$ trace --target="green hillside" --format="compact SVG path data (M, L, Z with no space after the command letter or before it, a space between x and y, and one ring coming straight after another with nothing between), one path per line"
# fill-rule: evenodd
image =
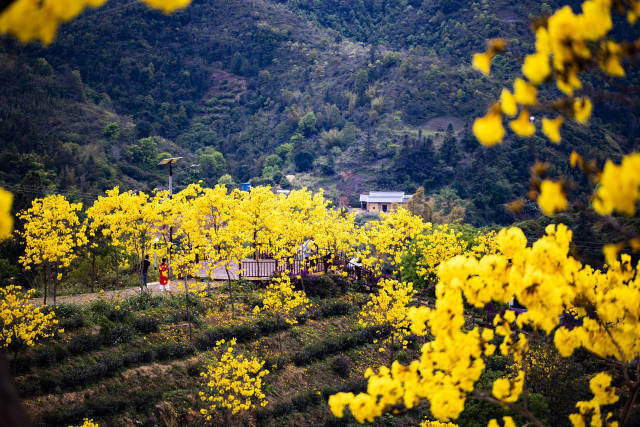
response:
M410 192L423 185L427 194L445 197L464 207L465 221L480 225L538 217L535 207L522 219L506 212L504 204L526 193L529 169L535 160L549 161L565 173L568 154L574 149L601 162L638 146L637 104L607 103L611 96L620 96L609 81L594 77L586 91L601 93L595 117L588 126L566 126L563 145L553 146L539 136L526 141L510 136L500 148L482 149L470 134L470 123L495 99L506 80L518 72L516 64L531 47L529 18L551 11L559 2L533 2L329 1L325 2L257 0L249 3L233 0L224 2L197 1L184 10L167 16L130 1L111 1L101 9L89 11L64 27L51 47L19 46L6 39L3 45L0 76L8 89L0 94L0 141L2 145L2 181L26 199L51 188L86 199L115 184L148 190L165 182L164 172L154 165L163 152L186 157L177 170L178 187L202 178L210 186L226 173L236 182L326 188L329 198L356 201L358 192L377 189L395 189ZM482 50L487 37L506 37L510 43L510 53L497 59L490 79L470 68L470 53ZM635 85L636 75L617 85Z

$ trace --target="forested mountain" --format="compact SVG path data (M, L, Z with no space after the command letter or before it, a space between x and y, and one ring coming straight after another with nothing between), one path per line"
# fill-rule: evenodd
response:
M478 2L418 0L398 1L379 0L195 1L188 8L167 16L132 1L112 0L102 8L88 11L62 28L55 43L46 48L34 44L23 46L5 38L0 49L0 182L17 194L16 209L23 208L30 198L54 190L86 201L113 185L147 190L164 184L166 172L155 165L165 155L185 156L175 172L179 186L201 179L211 186L227 173L234 182L324 188L331 199L355 201L360 190L395 189L410 192L421 186L447 204L463 206L467 221L476 224L508 223L516 219L505 210L504 204L527 193L530 166L537 160L550 161L553 171L571 175L566 162L572 149L601 163L606 156L615 159L639 146L637 94L617 91L617 87L637 88L637 73L615 82L599 75L586 82L586 90L596 101L595 116L587 126L570 124L563 129L563 144L555 146L538 136L525 140L510 135L501 147L481 148L470 133L471 122L496 98L508 79L520 72L516 64L533 47L529 21L558 7L559 2L512 1ZM509 40L509 53L496 59L489 79L470 68L471 53L483 50L486 39L501 36ZM531 218L540 214L534 205L524 212Z

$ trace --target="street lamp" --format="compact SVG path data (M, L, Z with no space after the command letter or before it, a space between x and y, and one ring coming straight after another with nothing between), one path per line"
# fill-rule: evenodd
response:
M181 159L184 157L175 157L173 158L166 158L162 160L158 163L158 166L169 164L169 192L170 198L172 195L172 182L173 170L172 165L176 163Z
M173 166L173 165L184 157L175 157L173 158L166 158L161 160L158 164L158 166L162 166L168 164L169 164L169 197L172 197ZM172 276L171 256L172 250L172 226L169 227L170 238L169 257L168 273L170 279Z

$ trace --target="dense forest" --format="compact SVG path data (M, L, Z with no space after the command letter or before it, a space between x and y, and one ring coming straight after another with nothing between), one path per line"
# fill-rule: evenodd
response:
M331 199L354 204L360 192L379 189L413 192L422 185L427 195L461 208L462 220L478 225L501 224L538 217L540 212L533 203L517 217L509 213L504 204L527 194L529 169L536 160L551 162L551 171L571 175L566 160L573 149L600 164L638 146L638 106L629 90L623 94L619 87L636 88L637 73L615 82L604 76L594 76L586 83L588 92L596 101L595 116L587 126L566 125L563 144L555 147L540 137L523 140L511 135L499 148L482 148L469 131L473 119L483 113L508 79L518 73L518 61L533 48L529 20L557 8L558 2L452 2L367 0L318 2L308 0L199 2L168 16L133 1L111 1L100 9L90 10L63 27L55 42L46 48L33 44L22 46L5 37L0 46L0 132L0 183L16 194L15 209L23 209L33 197L60 191L73 199L89 201L117 183L124 188L149 190L166 184L166 172L157 166L158 160L169 155L186 157L175 169L178 188L202 179L206 184L250 182L255 185L324 188ZM470 68L471 53L483 50L486 39L498 36L508 39L509 52L495 61L490 79ZM573 190L582 195L579 179Z

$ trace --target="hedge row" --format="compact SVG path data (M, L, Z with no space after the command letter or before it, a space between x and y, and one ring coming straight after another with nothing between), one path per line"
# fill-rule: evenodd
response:
M356 393L363 392L366 388L367 383L365 379L346 383L339 386L326 386L321 389L319 394L316 390L301 392L296 395L289 401L277 403L256 411L256 419L257 423L261 424L271 419L288 415L294 412L303 412L311 408L319 405L328 400L329 396L339 392L349 392Z
M68 357L84 354L101 348L125 343L130 341L136 333L146 334L158 331L159 320L150 316L135 316L130 324L114 324L101 328L100 333L96 334L85 333L74 336L67 345L57 343L41 347L29 354L20 356L10 361L11 370L15 374L22 374L30 371L31 367L46 367L60 362Z
M195 341L195 346L200 350L205 350L213 347L217 341L223 339L228 340L232 338L236 338L238 342L246 342L257 339L263 336L289 329L291 326L282 320L278 322L274 319L264 318L252 323L228 326L219 326L209 328L197 337ZM340 301L330 303L319 306L319 308L312 311L309 317L313 319L317 319L348 315L354 310L354 306L348 303ZM307 320L307 316L299 316L297 319L300 324L304 324Z
M360 345L371 343L373 340L385 337L389 335L391 331L389 326L385 325L381 327L374 326L365 328L360 330L355 333L346 333L313 343L307 345L299 352L292 356L293 363L297 366L302 366L307 365L316 360L323 359L330 355L344 351Z
M149 363L155 360L174 360L193 354L194 347L175 344L165 344L152 349L136 350L117 356L105 356L102 361L85 368L70 370L62 374L41 374L36 381L21 382L18 387L23 396L28 396L43 392L50 393L89 384L99 380L115 376L121 368L134 366L143 363ZM287 322L264 318L253 323L228 326L211 327L195 338L195 347L202 351L212 348L218 340L235 338L240 342L246 342L290 328ZM103 329L99 335L86 334L77 336L65 347L58 345L47 347L49 359L42 357L38 359L41 364L51 364L57 360L62 360L70 354L81 354L100 347L104 343L116 344L126 342L133 336L133 329L127 325L117 325ZM327 340L305 347L302 352L294 356L294 360L310 359L307 363L338 351L358 345L374 339L367 328L354 335L350 334ZM320 317L328 317L342 315L351 310L348 304L339 301L322 306L318 311ZM285 361L280 358L271 362L281 368ZM138 328L151 327L143 322ZM304 323L307 318L299 318L300 323ZM310 356L306 355L310 350L314 354ZM29 363L24 357L22 363ZM373 331L380 328L369 328ZM319 347L313 351L313 346Z
M64 390L87 385L100 380L113 377L123 368L150 363L154 361L167 361L186 357L194 353L193 347L179 344L164 344L151 349L138 350L119 355L107 355L100 361L84 368L69 369L62 373L54 373L42 374L36 379L31 378L25 381L18 382L17 387L21 396L31 396L40 393L58 393Z
M130 396L99 396L92 398L86 399L84 403L67 409L59 409L44 414L43 420L46 425L57 426L68 426L82 421L83 418L92 418L103 417L117 414L129 409L134 409L137 411L142 411L153 407L156 402L162 399L163 392L158 390L147 390L137 392Z

